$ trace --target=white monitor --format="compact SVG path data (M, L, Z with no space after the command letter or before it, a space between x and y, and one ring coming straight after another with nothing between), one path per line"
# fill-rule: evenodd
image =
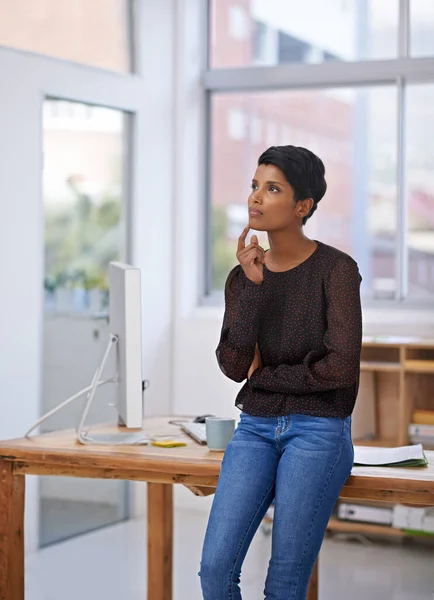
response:
M117 342L115 346L118 381L117 388L117 406L122 423L128 428L142 428L143 424L142 375L141 300L141 275L139 269L129 265L118 262L111 262L109 266L109 313L110 333L117 337Z
M90 384L41 417L26 433L26 438L41 424L62 409L80 397L86 396L86 401L77 430L78 441L84 444L108 444L112 445L148 443L150 441L143 431L129 432L102 432L91 433L85 426L86 419L98 388L108 383L117 385L117 406L120 424L130 429L143 430L143 393L142 370L141 319L141 284L140 270L129 265L115 262L109 264L109 312L110 334L105 352ZM114 349L116 353L116 373L108 379L103 378L109 355Z

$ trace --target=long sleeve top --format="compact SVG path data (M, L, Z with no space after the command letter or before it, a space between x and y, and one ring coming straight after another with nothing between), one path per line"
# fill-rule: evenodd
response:
M358 392L362 333L360 290L361 279L356 262L348 255L328 245L318 242L318 247L308 259L291 270L280 272L269 271L265 265L262 285L257 285L247 278L239 265L230 272L225 287L225 312L220 340L216 353L220 368L227 377L238 382L246 380L254 355L257 342L264 366L256 370L242 388L236 399L236 407L249 414L259 416L283 416L293 413L344 418L352 413Z

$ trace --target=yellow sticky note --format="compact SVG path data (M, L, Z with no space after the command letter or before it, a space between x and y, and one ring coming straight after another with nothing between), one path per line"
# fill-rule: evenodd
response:
M175 440L162 440L160 441L153 441L152 440L151 445L158 447L168 448L177 447L182 447L188 445L184 442L180 442Z

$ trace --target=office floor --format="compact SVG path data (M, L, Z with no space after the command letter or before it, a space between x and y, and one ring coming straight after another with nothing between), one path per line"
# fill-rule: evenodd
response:
M26 600L93 600L103 598L107 600L146 600L146 550L145 523L141 521L129 521L49 547L29 557L26 566ZM363 600L432 600L434 591L433 549L374 545L365 546L360 543L326 540L323 546L320 576L320 600ZM201 596L197 573L201 547L207 515L183 510L175 514L174 600L200 600ZM246 600L263 600L262 588L270 549L270 539L258 532L244 566L242 587Z

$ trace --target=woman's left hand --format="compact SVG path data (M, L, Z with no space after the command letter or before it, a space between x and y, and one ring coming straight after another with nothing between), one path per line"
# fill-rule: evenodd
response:
M248 378L249 380L251 376L256 369L261 368L263 367L262 359L258 345L259 344L256 344L255 349L255 353L253 361L249 369L248 374Z

